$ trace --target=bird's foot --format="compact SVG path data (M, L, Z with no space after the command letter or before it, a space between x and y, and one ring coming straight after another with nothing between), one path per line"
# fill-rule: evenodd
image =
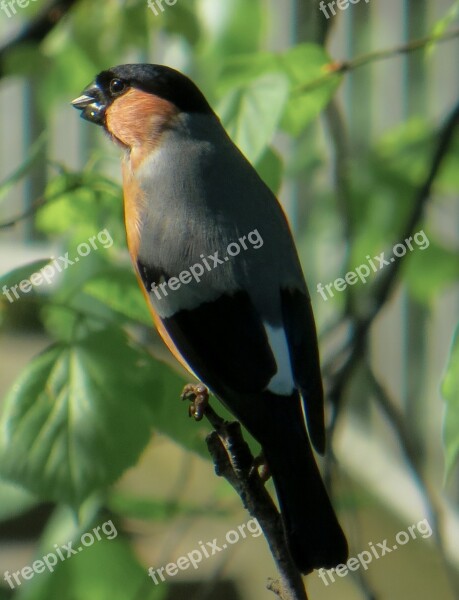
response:
M270 479L271 475L270 469L265 457L263 453L262 453L254 459L253 463L252 468L257 470L262 483L266 483Z
M201 383L196 384L187 384L184 388L181 395L181 400L190 400L191 402L189 409L189 416L198 421L202 420L209 401L209 392L206 386Z

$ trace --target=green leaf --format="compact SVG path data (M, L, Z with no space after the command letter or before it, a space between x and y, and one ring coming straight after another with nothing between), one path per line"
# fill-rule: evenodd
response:
M459 142L456 137L455 143L453 143L449 153L444 162L443 166L436 182L436 190L441 193L446 194L450 194L456 196L459 188Z
M122 539L120 533L113 539L106 539L101 531L101 540L96 539L92 545L83 548L77 539L71 548L77 550L82 547L82 551L67 558L67 551L61 548L65 561L58 561L52 573L47 570L39 574L34 573L30 581L22 583L15 596L19 600L42 600L46 598L58 598L62 600L122 600L138 598L145 600L164 600L169 590L166 582L156 586L147 574L147 568L140 564L126 540ZM34 558L39 560L49 552L57 552L51 546L47 552Z
M285 71L291 82L291 94L281 126L289 133L293 135L298 135L316 118L329 102L340 83L342 77L331 77L329 81L307 92L300 92L301 88L323 76L329 67L331 59L322 47L314 44L301 44L287 51L282 57Z
M20 283L30 279L33 274L37 273L50 262L50 259L41 259L12 270L0 277L0 286L3 296L2 301L12 303L25 295L18 287ZM40 288L33 287L30 291L36 290ZM45 280L41 285L45 284Z
M448 363L441 387L441 391L446 404L446 408L443 426L443 437L446 465L446 475L450 474L457 461L459 454L459 325L454 336Z
M272 139L284 110L288 95L288 82L282 74L268 74L260 77L251 82L232 91L223 100L218 111L229 134L233 140L250 161L255 162L259 159Z
M166 365L154 359L147 353L131 346L122 332L111 327L70 343L61 343L52 347L32 361L19 378L8 395L1 423L0 452L0 473L5 479L18 483L43 498L66 502L76 507L92 493L112 483L129 467L135 463L150 437L150 428L154 427L184 446L209 459L204 439L210 430L206 422L197 423L187 418L187 405L180 401L180 394L185 381ZM226 418L228 413L220 406L219 411Z
M423 303L429 305L435 297L448 287L453 285L459 278L459 262L457 253L444 248L431 240L429 247L424 250L420 250L413 244L414 251L409 253L409 260L406 266L405 274L406 276L405 280L408 286L409 291L415 299Z
M127 467L133 465L149 440L151 421L142 400L142 368L138 366L139 354L128 345L124 335L114 330L106 330L90 336L74 345L60 344L49 349L30 363L8 395L1 425L0 456L0 471L5 478L20 484L42 497L66 502L77 507L91 492L115 481ZM156 383L154 378L150 378L150 384Z
M119 186L102 176L88 172L79 173L65 173L54 178L50 182L46 191L46 197L50 199L40 210L36 219L37 227L43 232L49 234L67 234L71 232L76 233L76 244L94 235L100 230L108 229L116 241L118 233L121 229L122 219L122 204Z
M153 20L153 25L156 25L159 29L167 31L170 34L178 35L187 40L190 45L194 45L198 43L200 35L200 30L196 8L195 4L187 4L178 2L173 6L173 10L165 10L160 19L155 17Z
M279 191L282 183L283 165L282 160L277 152L273 148L268 147L255 166L257 171L262 179L270 188L276 195Z
M436 134L428 122L418 117L415 117L391 129L378 140L376 151L373 155L373 167L381 169L382 181L378 183L378 187L390 178L394 184L397 177L400 182L404 181L418 187L423 179L432 159L432 149L436 144ZM459 142L455 139L434 185L439 192L455 194L459 185Z
M202 21L208 44L206 51L212 57L214 62L220 57L232 56L243 53L252 53L258 50L265 22L266 12L260 0L252 0L248 2L244 0L234 0L216 3L215 0L200 0L196 8Z
M109 324L117 325L117 320L108 308L100 303L82 293L76 293L71 299L65 300L61 303L54 304L54 298L59 297L61 290L53 296L53 301L49 302L42 307L41 314L42 322L49 334L57 341L70 342L87 337L91 333L103 330Z
M146 302L142 295L138 284L132 271L127 269L111 269L89 280L83 288L86 293L102 302L116 312L131 320L137 321L152 327L152 318L148 310Z
M282 73L284 69L282 55L266 52L256 52L258 53L228 58L223 66L218 83L218 93L220 97L243 85L248 85L253 81L263 75L271 73Z
M403 123L392 128L379 139L377 145L377 161L383 161L384 165L414 184L419 184L431 160L431 156L433 140L432 129L428 122L418 117L414 117Z
M221 93L236 88L247 87L263 75L274 74L282 74L288 78L290 93L281 122L282 128L292 135L299 135L320 113L330 100L340 82L341 78L337 76L314 89L303 93L300 88L325 75L331 62L330 58L322 47L314 44L301 44L289 50L283 54L261 53L233 58L226 63L223 69L219 91Z
M203 506L198 503L194 505L186 503L168 500L157 500L149 498L134 497L118 492L116 492L111 495L108 506L115 513L121 515L125 518L130 518L154 521L166 521L171 519L176 516L186 516L190 517L209 516L209 506L205 505ZM226 508L212 507L212 516L226 516L230 513Z
M131 49L141 54L145 59L148 55L148 46L152 39L152 23L158 20L147 6L147 2L143 0L127 0L121 4L118 0L107 0L101 4L87 1L78 2L72 9L72 18L66 22L66 27L56 27L47 38L61 35L59 41L49 49L55 57L57 53L62 53L70 46L78 46L90 62L98 66L83 78L78 77L75 89L80 90L91 81L95 74L111 65L121 64ZM68 39L73 40L70 45ZM167 10L173 10L167 6Z
M75 44L68 44L68 31L63 28L55 28L59 31L52 32L46 39L43 46L44 54L49 62L48 68L38 71L41 75L36 90L36 102L44 118L49 118L50 112L56 102L61 99L67 102L67 112L72 110L68 103L75 92L76 81L90 81L97 69L96 65L88 59L87 54ZM55 42L58 37L63 41L59 44Z
M5 73L16 77L20 76L29 77L41 73L46 73L51 68L52 62L43 53L38 51L36 44L30 42L26 42L21 44L13 46L6 54L4 62Z
M0 480L0 521L8 520L17 515L21 514L38 504L37 498L13 484Z
M459 0L456 0L443 17L436 22L431 32L431 36L440 36L444 34L451 23L453 23L459 13ZM426 51L427 55L431 55L437 45L438 45L436 41L431 41L426 47Z

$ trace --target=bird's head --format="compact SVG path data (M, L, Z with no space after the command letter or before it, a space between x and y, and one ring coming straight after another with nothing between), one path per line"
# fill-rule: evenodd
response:
M120 144L128 149L148 143L154 143L165 129L182 113L214 114L203 94L191 80L179 72L163 65L145 64L127 64L111 68L98 74L94 81L84 89L81 95L72 102L73 106L82 112L81 117L102 127Z

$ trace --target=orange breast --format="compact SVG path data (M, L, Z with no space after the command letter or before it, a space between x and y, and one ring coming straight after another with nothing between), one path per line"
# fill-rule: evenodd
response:
M123 161L123 179L124 201L125 223L128 247L139 285L146 300L154 322L157 329L161 337L173 355L182 365L186 369L193 375L193 372L179 352L164 326L159 316L154 309L137 269L137 260L140 243L140 230L142 209L146 201L143 193L132 174L132 170L128 160Z

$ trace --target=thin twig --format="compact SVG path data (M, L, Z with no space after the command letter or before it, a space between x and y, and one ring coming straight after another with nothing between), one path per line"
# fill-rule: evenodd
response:
M406 418L396 404L390 397L387 391L378 379L366 360L365 365L366 374L378 405L388 419L390 424L395 431L406 459L415 476L416 482L425 492L426 501L430 515L435 523L438 524L438 518L433 516L438 512L438 502L433 491L428 484L422 472L419 448L419 440L413 440L413 431L407 427Z
M11 219L4 222L0 223L0 230L10 228L16 225L23 220L29 217L34 215L47 201L44 195L34 200L30 207L21 214Z
M439 43L447 41L454 38L459 37L459 27L442 34L437 34L409 42L396 47L372 52L362 55L347 61L337 62L327 65L328 69L327 73L295 89L293 93L304 94L330 82L335 77L357 69L367 64L391 58L399 54L403 54L413 52L422 49L432 43Z
M44 195L34 200L29 208L22 213L4 222L0 222L0 230L10 228L16 225L23 220L33 215L43 206L57 200L65 194L72 192L85 186L81 181L75 181L70 183L66 189L58 191L48 196Z
M396 261L385 267L384 272L373 287L372 302L364 317L354 319L354 331L346 358L342 351L339 357L334 356L334 374L330 364L327 369L329 378L329 397L334 409L331 422L328 429L329 439L332 439L343 404L343 392L364 353L369 332L374 320L385 305L393 290L397 281L401 266L401 261ZM402 448L415 476L419 487L423 490L438 544L444 563L449 568L444 552L439 523L440 514L435 494L423 476L419 462L416 444L412 442L402 414L390 400L385 391L373 375L371 382L376 394L376 400L387 416L398 435ZM404 226L399 239L405 239L412 235L423 215L427 203L431 196L433 184L450 149L459 121L459 102L454 108L439 131L429 170L425 179L415 194L411 213ZM332 463L330 458L326 465L326 474L330 475ZM337 362L341 363L336 367Z
M364 317L355 320L353 337L349 354L336 373L330 374L331 382L329 397L335 409L330 429L333 430L336 421L343 389L348 380L350 374L357 364L364 350L369 330L374 320L381 310L390 296L395 286L403 261L398 260L387 265L374 287L374 292L372 296L372 304ZM451 147L456 130L459 125L459 103L457 103L440 130L436 147L432 159L431 165L426 178L415 195L411 213L398 239L405 239L414 233L415 229L423 214L428 201L430 199L433 185L443 163Z
M332 143L333 157L332 169L333 175L335 195L340 216L340 219L343 224L343 232L345 239L349 240L353 239L354 230L353 226L351 206L352 202L349 178L349 165L350 151L346 129L337 98L333 97L329 103L324 113L325 119ZM354 312L352 307L353 297L352 293L348 293L346 296L345 316L349 316ZM349 263L351 254L349 245L345 250L345 254L343 262L345 272L349 271Z

